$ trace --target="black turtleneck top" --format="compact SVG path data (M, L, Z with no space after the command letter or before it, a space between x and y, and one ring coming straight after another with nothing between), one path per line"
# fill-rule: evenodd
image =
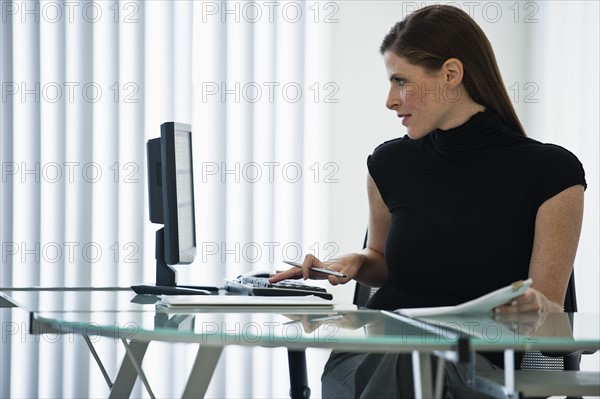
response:
M543 202L573 185L586 185L583 167L576 157L564 148L526 138L505 125L494 111L489 109L472 116L464 125L446 131L436 130L416 141L407 136L383 143L368 158L369 171L392 217L384 254L389 273L388 280L374 296L368 306L379 309L388 309L453 305L472 299L517 280L527 278L530 261L532 257L535 220L538 208Z

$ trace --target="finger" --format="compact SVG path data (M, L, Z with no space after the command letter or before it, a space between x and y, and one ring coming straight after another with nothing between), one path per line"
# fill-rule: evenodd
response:
M537 298L535 294L530 293L526 293L513 299L509 303L499 306L493 310L497 313L514 313L535 312L540 310L541 308L538 304Z
M302 274L301 270L295 267L294 267L284 271L276 274L269 278L269 282L271 283L275 283L286 279L296 279L300 278Z
M287 270L283 270L279 269L280 270L276 270L274 273L270 273L269 277L272 277L284 272L288 271Z
M335 260L324 262L312 255L308 255L304 258L306 263L303 263L303 268L308 267L309 273L307 278L314 279L318 279L320 280L327 279L335 285L338 284L344 284L350 280L349 278L340 278L339 276L332 275L338 278L331 279L331 274L320 271L315 271L314 268L318 268L325 269L338 272L341 272L341 266L338 261ZM336 267L331 267L334 265L339 265Z
M273 273L270 273L268 277L268 279L270 279L277 276L278 278L280 274L286 272L283 270L277 270Z
M323 275L319 276L317 272L312 272L311 269L313 266L318 267L324 267L323 263L317 258L311 254L307 254L304 259L302 266L302 275L305 280L309 278L316 279L324 279Z
M515 298L508 304L508 308L510 312L521 313L526 312L539 311L538 300L539 299L534 290L530 288L524 294L519 296Z
M499 307L494 308L494 312L497 313L518 313L519 311L519 302L516 300L512 300L511 302L503 305L497 306Z
M312 261L312 266L317 267L324 268L328 268L328 263L324 262L312 255L306 255L308 256L306 257L310 256L310 257Z
M333 285L345 284L352 280L351 278L347 277L340 277L332 275L328 276L328 281Z
M335 286L341 283L341 279L336 276L331 275L327 277L330 284Z

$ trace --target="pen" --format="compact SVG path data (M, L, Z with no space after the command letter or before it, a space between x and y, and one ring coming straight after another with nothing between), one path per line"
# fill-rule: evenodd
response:
M318 272L319 272L332 275L339 277L345 278L347 277L346 275L330 269L321 268L315 267L311 267L311 270ZM284 260L283 262L290 265L301 268L303 264L296 262Z

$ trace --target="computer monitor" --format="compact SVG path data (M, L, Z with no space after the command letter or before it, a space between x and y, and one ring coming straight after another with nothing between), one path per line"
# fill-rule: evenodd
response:
M196 254L196 240L194 194L192 139L191 125L173 122L166 122L161 125L161 136L147 141L147 158L149 205L149 218L151 222L164 225L156 233L155 249L156 265L156 285L136 285L132 287L137 294L166 294L175 295L204 294L218 291L217 287L209 286L177 286L177 272L173 266L183 264L192 264Z

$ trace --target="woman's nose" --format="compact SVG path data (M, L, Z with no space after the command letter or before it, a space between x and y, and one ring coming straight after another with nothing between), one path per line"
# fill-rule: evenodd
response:
M386 107L391 110L393 110L399 106L401 101L400 98L399 94L396 89L395 91L394 88L395 87L391 87L389 91L388 96L386 102Z

